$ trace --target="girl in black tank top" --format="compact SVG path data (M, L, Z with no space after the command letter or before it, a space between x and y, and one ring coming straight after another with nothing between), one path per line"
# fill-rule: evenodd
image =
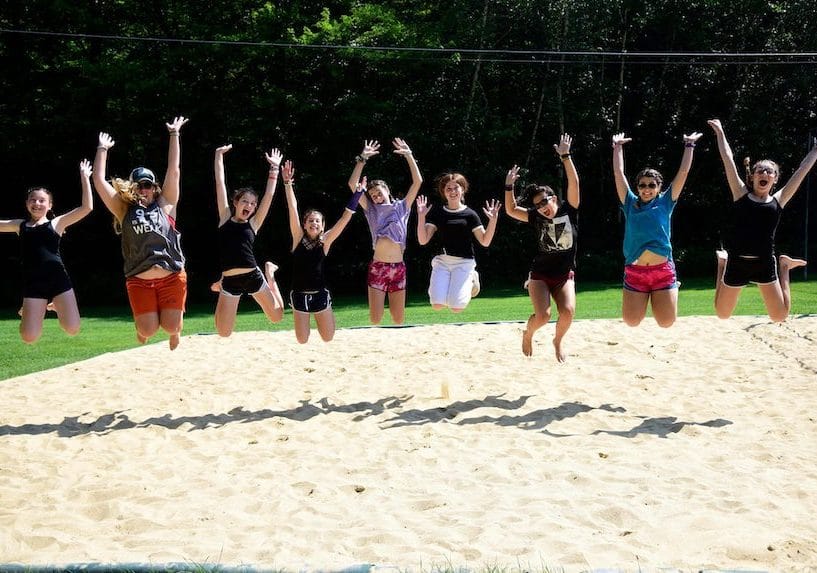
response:
M228 201L223 157L233 146L227 145L215 149L215 180L216 196L219 215L218 240L222 278L211 287L219 296L215 312L215 324L218 334L225 337L230 336L234 328L239 301L243 294L249 294L254 298L271 322L278 323L283 317L283 300L274 276L277 266L270 262L265 263L264 273L258 268L253 249L254 240L268 213L275 190L282 158L281 152L275 148L264 155L270 167L264 195L259 204L257 195L252 188L237 189L233 194L231 202Z
M811 149L786 184L776 191L780 176L779 166L773 161L766 159L756 162L751 168L749 158L745 159L746 181L741 179L720 120L714 119L708 121L716 136L719 150L732 196L732 225L727 242L727 250L716 251L718 263L715 298L716 313L721 319L732 316L743 287L751 281L757 284L763 298L769 318L776 323L786 320L791 307L790 270L805 265L807 261L783 255L775 262L774 251L775 233L783 210L817 160L817 138L811 142Z
M52 193L43 187L31 188L27 194L26 203L29 219L0 220L0 232L15 232L20 235L23 278L23 303L19 313L21 317L20 334L25 343L35 343L41 336L45 314L48 309L56 311L60 326L68 335L76 335L80 328L80 316L74 291L59 252L60 239L66 228L79 221L92 211L93 205L90 179L92 171L90 161L84 160L79 164L82 192L82 205L62 215L49 219L53 203Z
M292 244L293 283L290 299L293 309L296 339L300 343L305 343L309 340L311 319L314 315L318 332L323 340L327 342L333 339L336 326L331 304L331 297L325 283L323 262L333 242L338 238L349 222L357 207L360 198L366 188L366 177L357 184L355 192L350 199L340 218L332 228L325 230L325 219L322 213L314 209L307 210L302 221L298 211L297 200L293 189L295 171L292 162L288 160L284 163L282 174L287 201Z

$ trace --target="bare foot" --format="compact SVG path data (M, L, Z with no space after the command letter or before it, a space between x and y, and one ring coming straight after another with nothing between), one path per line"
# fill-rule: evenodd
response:
M54 302L49 302L46 307L46 310L49 311L56 312L56 309L53 303Z
M786 255L779 255L779 265L781 271L785 271L804 266L807 264L807 261L802 259L795 259Z
M268 260L265 264L265 271L267 276L270 277L274 276L274 273L278 270L279 266L275 264Z
M715 251L716 257L720 260L727 260L728 258L728 254L726 250L720 249Z
M211 283L210 290L214 292L219 293L221 292L221 280Z
M522 351L525 356L532 356L532 333L527 329L522 332Z
M472 271L472 281L473 281L471 294L472 298L477 296L479 293L481 288L479 275L477 271Z
M144 344L148 341L148 337L142 335L138 332L136 333L139 344Z
M556 358L559 363L563 363L567 360L567 355L563 351L561 347L561 341L557 342L554 338L553 342Z
M169 347L171 351L175 350L179 345L180 341L180 336L177 332L176 334L171 334L169 338Z
M18 314L21 318L23 315L23 307L20 307L19 311L18 309Z

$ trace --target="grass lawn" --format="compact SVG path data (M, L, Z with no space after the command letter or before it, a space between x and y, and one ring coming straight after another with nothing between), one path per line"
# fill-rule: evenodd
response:
M6 308L0 315L0 380L64 365L98 355L137 347L130 309L124 308L81 308L83 315L82 332L72 339L62 333L53 314L46 319L43 336L36 345L26 345L19 339L16 309ZM462 314L432 311L424 293L410 295L405 323L413 325L466 322L525 321L532 310L526 291L519 289L484 290ZM620 317L621 289L620 284L578 283L576 319L615 319ZM679 297L679 316L712 315L714 291L711 280L684 281ZM291 310L278 325L269 323L253 301L246 298L242 300L235 331L273 330L292 330ZM339 328L369 325L366 298L362 295L354 297L337 297L333 304ZM817 313L817 280L792 282L793 315ZM189 308L185 316L184 334L214 334L213 305L200 305ZM765 315L765 308L756 287L745 288L735 314L748 315ZM150 343L166 344L167 335L159 334ZM383 324L391 324L387 311ZM323 344L317 338L309 344Z

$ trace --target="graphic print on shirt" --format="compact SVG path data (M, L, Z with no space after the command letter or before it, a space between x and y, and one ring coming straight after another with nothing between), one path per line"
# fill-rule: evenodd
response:
M159 215L159 211L155 210L147 212L147 217L144 209L139 208L135 210L135 219L130 222L133 230L136 235L140 235L152 232L160 234L162 233Z
M573 246L573 231L569 216L566 214L544 222L539 239L539 248L540 252L546 252L569 251Z

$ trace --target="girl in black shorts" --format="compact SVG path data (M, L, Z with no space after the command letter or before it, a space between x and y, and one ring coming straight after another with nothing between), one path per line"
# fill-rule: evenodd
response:
M734 225L727 242L727 250L717 252L718 260L715 300L715 308L719 318L729 318L736 307L742 288L750 282L756 283L761 293L770 319L775 322L783 322L787 317L791 306L789 273L791 269L805 265L807 261L782 255L777 262L774 255L774 237L783 208L794 195L805 177L817 160L817 139L812 144L812 148L787 183L775 192L780 175L779 167L775 162L767 159L756 162L749 171L746 183L741 179L734 161L733 153L727 141L720 120L712 119L707 122L715 133L720 153L733 199L732 210Z
M20 335L25 343L35 343L41 336L44 318L48 308L57 311L60 326L70 336L76 335L80 328L80 317L74 291L59 252L60 239L66 228L82 219L92 211L93 205L90 180L92 169L89 160L83 160L79 166L81 178L82 196L81 205L65 214L48 219L54 202L51 192L41 187L34 187L27 192L26 207L29 214L29 219L0 220L0 232L14 232L20 235L23 272L23 304L21 310Z
M335 321L331 305L331 296L326 286L323 264L331 246L348 224L366 187L366 177L361 180L337 223L331 228L325 231L325 219L322 213L314 209L307 210L302 221L299 215L297 203L293 187L295 170L292 162L288 160L284 163L282 174L288 207L289 221L292 238L293 269L292 290L290 294L290 300L294 313L295 332L297 341L302 344L307 342L310 334L310 317L314 316L318 331L322 339L327 342L333 340L335 329Z

